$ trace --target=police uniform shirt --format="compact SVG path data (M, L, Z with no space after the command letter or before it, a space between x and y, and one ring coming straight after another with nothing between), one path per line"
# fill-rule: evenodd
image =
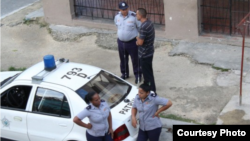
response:
M168 103L168 99L163 98L156 96L158 95L154 93L150 93L148 97L142 102L137 93L135 100L132 107L137 109L137 115L139 112L139 119L140 129L144 131L147 131L152 130L157 128L162 127L162 122L161 124L160 118L156 117L157 116L153 117L156 112L157 112L159 104L160 105L165 105Z
M83 119L86 117L88 117L91 124L92 124L92 128L91 129L87 129L87 131L90 135L95 136L104 136L106 132L107 133L109 128L108 119L109 114L110 110L110 108L108 104L103 100L102 101L99 107L100 108L95 107L92 103L86 108L77 115L78 118L82 120Z
M141 24L141 22L137 20L136 15L136 13L129 11L127 16L125 17L124 18L120 11L115 17L114 21L118 29L117 31L117 35L120 40L126 42L131 40L138 36L138 30Z

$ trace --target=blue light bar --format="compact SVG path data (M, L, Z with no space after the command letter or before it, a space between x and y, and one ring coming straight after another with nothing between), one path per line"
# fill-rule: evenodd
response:
M47 71L51 71L56 68L55 60L53 55L47 55L43 57L45 69Z

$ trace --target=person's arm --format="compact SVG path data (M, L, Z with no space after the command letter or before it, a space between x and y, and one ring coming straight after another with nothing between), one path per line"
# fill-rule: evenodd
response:
M82 110L79 114L74 117L73 122L82 127L84 127L90 129L92 128L92 125L90 123L86 124L87 123L82 122L82 118L83 120L84 118L89 116L89 111L87 110L91 107L89 105L86 109Z
M75 123L80 126L83 127L90 129L92 128L92 125L89 123L87 124L81 121L81 119L79 119L76 115L73 120L74 122Z
M137 118L136 120L137 109L133 107L131 112L132 116L132 125L135 129L137 126Z
M117 16L115 16L114 20L114 24L116 25L117 28Z
M136 45L138 46L142 46L144 42L144 40L139 38L138 36L137 38Z
M147 31L143 29L145 28L141 27L139 31L139 36L135 38L137 39L136 44L138 46L142 46L144 42L144 40L146 36Z
M113 135L112 122L112 116L110 111L109 114L108 118L109 128L109 135L110 133L113 140Z
M163 106L157 110L153 117L156 117L154 116L159 117L159 115L161 112L166 110L172 106L172 103L169 99L167 103L165 106Z

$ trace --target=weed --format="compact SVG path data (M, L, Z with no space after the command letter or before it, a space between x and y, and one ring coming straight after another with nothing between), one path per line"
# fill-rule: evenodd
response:
M37 19L23 19L23 24L29 25L32 24L36 24L40 26L40 28L47 27L48 25L48 23L44 22L43 19L39 18L35 18Z
M27 69L25 67L21 68L16 68L12 66L8 68L8 71L23 71Z
M182 117L171 114L166 115L164 114L160 114L160 117L165 118L176 120L187 122L192 123L199 124L201 123L196 122L196 121L191 119L183 118Z
M51 32L53 31L49 28L47 28L49 34L53 33Z
M46 23L38 23L40 24L40 28L46 27L48 24Z
M213 69L220 70L223 72L226 72L230 70L231 69L225 69L218 67L212 66Z
M31 20L23 19L23 24L30 25L31 24Z

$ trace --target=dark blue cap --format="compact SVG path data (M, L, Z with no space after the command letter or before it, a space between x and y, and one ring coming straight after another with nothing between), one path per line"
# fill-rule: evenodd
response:
M125 10L126 9L129 7L126 2L122 1L124 2L120 2L119 5L119 9Z

